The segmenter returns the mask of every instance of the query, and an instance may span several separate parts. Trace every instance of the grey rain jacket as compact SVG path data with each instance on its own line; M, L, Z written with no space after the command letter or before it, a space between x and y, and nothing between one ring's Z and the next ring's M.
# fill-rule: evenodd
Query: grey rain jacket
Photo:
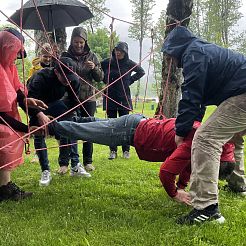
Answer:
M194 36L186 27L178 26L169 34L163 45L162 50L165 54L175 58L178 62L178 67L183 68L184 81L181 88L182 90L182 98L179 103L178 114L176 121L176 135L185 137L190 131L192 129L193 123L199 116L202 107L209 105L219 105L225 100L229 98L246 92L246 57L233 51L208 42Z
M100 63L95 53L91 51L87 43L87 34L86 30L82 27L77 27L73 29L73 30L71 39L76 36L82 37L86 42L84 49L84 53L79 56L76 55L71 44L70 45L67 52L63 52L61 56L62 57L68 57L72 59L77 64L76 73L82 78L90 84L88 84L80 79L81 88L79 97L80 101L83 101L92 96L95 94L95 89L90 86L91 85L95 86L95 82L99 82L103 80L103 72L101 68ZM92 70L88 70L85 65L86 61L91 61L95 64L95 68ZM97 98L93 97L89 100L94 102Z

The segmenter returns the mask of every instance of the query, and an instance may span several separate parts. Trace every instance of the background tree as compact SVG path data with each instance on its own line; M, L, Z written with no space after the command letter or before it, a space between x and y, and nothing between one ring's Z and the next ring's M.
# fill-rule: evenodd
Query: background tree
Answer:
M158 91L162 90L161 89L161 87L162 75L161 77L162 71L162 64L163 56L161 52L160 52L162 47L165 35L166 17L166 11L164 10L162 10L159 17L157 22L153 29L154 33L153 38L154 36L154 52L153 57L152 64L154 68L154 79L156 83L153 84L153 90Z
M110 33L106 28L98 28L93 34L90 30L88 33L88 42L89 46L93 52L95 52L100 60L102 60L108 58L110 55L110 44L111 40ZM112 39L113 44L117 43L119 40L119 36L117 36L116 32L113 32L112 37L113 41Z
M241 43L236 41L238 39L242 40L245 32L240 32L235 28L238 21L243 15L238 11L241 6L241 0L219 0L215 1L209 0L195 0L194 5L193 12L190 25L191 30L196 34L211 42L215 43L221 46L239 49ZM235 46L235 40L237 44Z
M167 59L166 55L163 55L162 70L162 78L160 96L160 103L156 110L156 114L162 113L168 118L172 117L176 117L177 113L177 106L181 96L181 92L180 87L183 79L182 75L181 70L177 68L173 64L171 67L171 71L169 79L168 78L169 63ZM176 21L181 21L181 26L188 26L190 20L189 18L192 12L193 2L192 0L169 0L166 12L167 16L166 21L165 38L169 34L172 29L176 27Z
M90 30L88 33L88 43L91 50L96 53L97 56L100 61L109 57L110 57L110 47L111 39L113 44L117 43L119 40L119 36L116 35L116 31L112 33L112 37L110 36L110 32L105 28L98 28L93 34ZM100 82L95 85L99 90L103 88L106 85L102 82Z
M94 17L90 19L83 23L83 26L86 26L88 31L89 29L91 33L94 33L97 29L102 27L102 22L104 18L104 13L108 13L109 11L109 10L105 5L106 0L91 0L89 1L84 1L89 7L91 12L93 13Z
M142 53L143 39L148 36L149 36L152 24L152 16L151 12L155 4L155 0L131 0L132 8L133 23L136 25L131 25L129 28L129 37L134 39L135 40L139 41L139 62L141 62L142 58ZM135 106L136 108L136 103L139 96L140 86L140 79L137 84L137 88L135 96L136 100L135 101Z
M52 32L48 32L47 34L49 41L48 41L46 36L44 32L40 30L35 30L34 33L34 38L38 43L43 44L48 42L52 44L52 43L56 43L58 45L60 52L60 53L66 50L66 40L67 36L65 28L60 28L56 29ZM41 49L37 43L35 47L35 52L36 56L38 55L38 51Z

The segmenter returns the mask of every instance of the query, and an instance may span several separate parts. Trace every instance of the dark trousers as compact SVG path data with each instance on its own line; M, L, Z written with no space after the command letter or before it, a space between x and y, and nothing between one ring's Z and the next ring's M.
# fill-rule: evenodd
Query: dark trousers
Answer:
M49 115L53 117L57 117L59 116L68 110L67 106L65 104L62 100L59 100L52 103L48 104L49 108L47 110L43 111L44 114ZM50 169L49 165L48 154L47 149L43 149L45 150L36 151L37 154L39 159L40 164L42 171ZM65 165L69 162L69 157L71 146L66 146L68 147L60 147L59 152L59 156L58 161L60 166ZM34 139L34 143L35 149L38 149L47 148L44 136L35 136ZM61 137L57 137L57 140L59 140L59 145L66 145L71 142L68 138ZM35 117L31 117L30 122L31 125L38 125L37 119L36 116ZM68 120L70 116L65 116L64 119Z
M79 117L83 117L94 116L96 111L96 101L88 101L84 103L83 106L85 109L85 110L81 107L79 108L77 112ZM84 144L83 142L83 148L82 152L83 156L83 164L85 165L90 164L92 163L93 145L93 144L89 142L85 142ZM76 155L78 155L78 149L77 145L72 145L71 148L70 158L76 158Z
M118 113L119 117L124 115L128 115L129 114L129 110L125 109L117 109L115 110L107 110L107 117L110 118L117 118L117 115ZM122 150L123 152L131 150L130 149L130 145L122 145ZM116 151L117 153L117 146L110 146L110 150L112 151Z

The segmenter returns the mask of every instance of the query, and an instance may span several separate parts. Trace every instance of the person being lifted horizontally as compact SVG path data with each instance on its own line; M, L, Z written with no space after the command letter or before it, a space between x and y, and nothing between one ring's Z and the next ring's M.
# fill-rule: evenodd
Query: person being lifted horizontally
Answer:
M116 147L125 144L134 146L140 159L150 161L164 161L160 169L160 179L166 191L170 197L177 201L190 205L190 198L189 193L185 192L184 189L189 181L190 173L191 143L196 129L200 126L200 122L195 122L192 129L184 140L182 144L177 147L175 143L175 118L159 120L154 118L146 119L143 115L135 114L130 114L118 118L106 119L97 119L93 117L73 117L74 122L70 121L52 122L48 127L49 133L59 135L73 139L79 139L109 146L110 145ZM234 163L234 153L233 155L234 145L231 143L225 144L221 158L223 170L223 173L229 175L232 170ZM175 181L178 174L179 179L176 185Z
M244 173L244 145L243 132L246 128L246 58L240 54L203 40L197 37L188 29L181 26L177 26L170 33L164 42L162 50L165 54L172 58L173 62L179 67L183 68L184 81L182 85L182 98L179 103L178 110L178 115L176 121L176 132L175 141L178 146L183 143L185 138L192 128L194 121L202 107L209 105L218 105L214 112L202 126L197 130L192 143L192 152L191 165L192 169L191 178L190 192L193 209L190 213L179 218L176 222L184 224L202 223L209 220L215 220L223 224L225 220L219 211L218 202L218 186L219 160L222 150L222 146L232 138L235 144L235 155L236 165L234 171L228 180L229 187L234 191L245 194L246 189Z

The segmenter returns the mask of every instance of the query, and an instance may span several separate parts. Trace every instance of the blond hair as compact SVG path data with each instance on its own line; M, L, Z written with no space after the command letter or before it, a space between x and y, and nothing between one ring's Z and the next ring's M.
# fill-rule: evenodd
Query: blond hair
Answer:
M44 43L41 48L39 52L40 57L42 55L51 55L52 53L52 49L50 44L48 43Z

